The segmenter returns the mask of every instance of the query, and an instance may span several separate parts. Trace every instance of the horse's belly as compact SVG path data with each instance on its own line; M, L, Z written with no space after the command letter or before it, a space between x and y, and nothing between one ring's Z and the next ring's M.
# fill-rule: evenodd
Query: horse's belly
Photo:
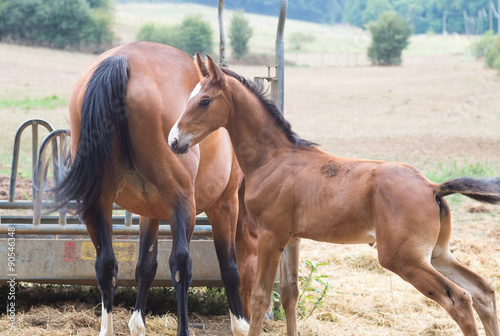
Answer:
M115 199L115 203L121 207L135 214L151 218L164 219L168 219L169 215L167 212L159 193L156 187L142 178L137 172L130 171L122 180L118 188Z

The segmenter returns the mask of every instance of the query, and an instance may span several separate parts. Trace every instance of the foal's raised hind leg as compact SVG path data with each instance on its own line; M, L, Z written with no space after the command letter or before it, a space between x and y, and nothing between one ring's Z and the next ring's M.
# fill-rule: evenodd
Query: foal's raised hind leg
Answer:
M478 331L474 319L472 308L472 299L470 294L463 288L458 286L446 278L433 268L430 263L419 256L409 257L413 251L401 249L396 252L404 257L395 257L391 265L380 263L385 267L391 270L413 285L418 290L424 295L440 304L456 322L465 336L478 336Z
M155 277L157 269L158 239L159 220L141 216L139 224L140 226L140 238L139 259L136 267L135 276L138 287L138 293L133 314L128 324L130 330L131 336L145 336L145 314L147 294Z
M457 285L438 272L430 263L430 257L438 235L439 225L427 225L413 218L408 218L400 222L387 220L387 223L395 223L387 226L393 228L392 236L383 230L376 230L380 265L392 271L411 284L424 295L440 304L457 323L465 336L477 336L478 332L473 315L471 295L463 288ZM406 235L397 230L404 227L413 229L410 235L405 228Z
M451 254L448 247L448 242L451 228L450 209L443 211L444 215L441 219L441 230L437 245L434 248L431 261L433 266L442 274L456 284L464 288L471 294L473 302L473 306L477 312L484 326L485 330L487 336L500 336L498 325L494 284L489 280L460 264ZM444 200L442 200L442 206L448 208Z
M299 294L298 281L298 272L299 264L300 246L301 238L292 238L284 250L281 258L280 267L280 280L279 285L281 302L285 311L287 326L287 336L297 336L297 322L296 311Z

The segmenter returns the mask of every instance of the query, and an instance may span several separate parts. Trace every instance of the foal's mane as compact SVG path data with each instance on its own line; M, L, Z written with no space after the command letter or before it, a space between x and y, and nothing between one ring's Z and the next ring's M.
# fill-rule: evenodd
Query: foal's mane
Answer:
M263 91L253 82L249 80L229 69L224 67L219 67L225 74L230 76L236 79L241 83L256 96L263 105L265 109L271 116L278 126L280 128L284 131L286 136L289 141L297 147L298 145L307 146L316 146L319 144L306 140L302 139L292 130L289 122L285 119L283 114L274 102L270 100L265 97Z

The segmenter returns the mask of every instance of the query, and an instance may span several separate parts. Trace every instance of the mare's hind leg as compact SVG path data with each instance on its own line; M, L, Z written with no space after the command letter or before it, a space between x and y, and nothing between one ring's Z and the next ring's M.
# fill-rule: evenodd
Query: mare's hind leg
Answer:
M108 202L103 202L101 196L101 204L97 204L81 215L86 224L87 230L96 250L96 256L95 267L97 280L101 291L102 303L101 325L100 336L113 336L113 331L112 310L114 294L117 284L118 265L112 247L112 201L106 206L101 205Z
M473 306L477 312L484 326L485 330L487 336L499 336L495 294L495 286L491 281L472 271L459 263L451 254L448 247L448 242L451 229L451 222L449 209L448 211L444 211L444 215L441 219L441 229L438 243L433 251L431 262L434 267L442 274L456 284L466 289L471 294L473 302ZM442 199L442 206L447 208L447 204Z
M222 279L225 287L228 300L231 318L231 326L233 335L242 336L247 334L249 326L245 316L240 294L240 279L237 266L235 242L236 229L238 214L238 197L236 191L237 181L235 181L234 186L226 189L219 199L210 209L206 210L207 216L212 226L213 237L220 268Z
M240 276L238 272L238 266L236 258L236 248L235 244L238 216L238 188L241 174L235 172L234 166L232 173L225 190L219 198L210 208L205 211L212 226L213 237L223 283L226 290L227 299L229 304L229 312L231 316L231 330L235 336L243 336L247 334L249 326L246 320L240 293Z
M177 333L178 336L186 336L190 335L188 321L188 291L192 278L192 261L189 250L189 245L192 235L194 229L195 221L194 194L191 199L184 199L179 196L175 197L177 201L170 213L172 214L170 220L172 232L172 249L169 260L169 264L173 285L175 289L177 301L177 316L178 320Z
M129 328L132 336L141 336L145 335L145 314L147 294L155 277L157 269L158 239L159 220L140 216L140 239L139 258L135 272L135 276L138 287L138 294L135 305L134 312L129 322Z
M283 252L280 264L280 281L279 285L281 302L285 311L287 326L287 336L297 336L296 309L299 295L298 280L299 257L300 251L300 246L301 238L292 238Z

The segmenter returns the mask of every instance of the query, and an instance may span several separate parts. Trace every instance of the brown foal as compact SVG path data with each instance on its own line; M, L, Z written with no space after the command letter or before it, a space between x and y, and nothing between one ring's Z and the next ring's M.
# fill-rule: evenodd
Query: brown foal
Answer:
M499 336L496 310L495 287L490 281L458 263L450 252L448 245L451 228L450 209L443 196L460 193L482 202L500 203L500 178L483 179L461 178L438 184L433 183L414 167L404 164L337 157L313 147L311 143L298 138L275 105L265 99L252 83L228 70L221 70L209 57L206 64L197 54L196 63L202 76L197 89L183 114L169 134L169 145L176 153L187 153L188 149L221 127L227 128L237 158L245 176L246 184L244 201L250 218L258 224L257 271L251 295L251 319L249 335L256 336L260 334L264 315L269 306L274 279L282 253L293 238L305 238L333 243L377 243L378 257L381 265L397 274L410 283L424 295L440 304L458 324L465 336L479 335L472 312L475 307L488 336ZM296 262L292 264L282 295L287 318L287 335L297 335L295 312L298 294ZM292 261L299 257L291 256Z

